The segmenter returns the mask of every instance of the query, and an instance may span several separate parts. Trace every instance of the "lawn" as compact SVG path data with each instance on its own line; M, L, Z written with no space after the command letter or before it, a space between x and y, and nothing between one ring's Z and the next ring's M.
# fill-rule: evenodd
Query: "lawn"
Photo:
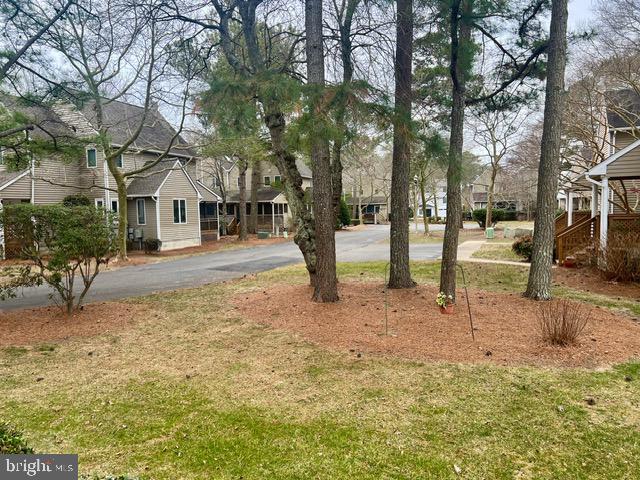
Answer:
M134 475L145 479L434 478L503 479L520 478L638 478L640 474L640 364L630 363L596 371L585 370L428 363L324 349L294 335L255 324L242 317L228 304L231 294L258 290L274 282L305 282L304 269L298 265L260 274L245 280L134 299L139 317L133 325L116 332L40 345L6 348L0 352L0 418L17 425L37 452L79 452L81 473ZM521 291L526 280L526 268L484 264L465 264L470 285L494 291ZM385 262L339 265L342 280L383 280ZM562 287L556 293L640 313L632 299L622 301ZM420 282L434 282L439 274L437 263L413 263L413 277Z
M511 247L512 243L510 242L506 243L497 241L499 242L489 243L482 245L480 249L473 253L471 257L475 258L496 260L519 261L523 259L514 253Z

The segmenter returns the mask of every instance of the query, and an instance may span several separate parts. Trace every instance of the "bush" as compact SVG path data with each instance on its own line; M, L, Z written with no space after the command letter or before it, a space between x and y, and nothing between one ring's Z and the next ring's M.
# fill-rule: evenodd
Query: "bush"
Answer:
M601 275L608 280L623 282L635 282L640 281L640 233L630 232L620 232L610 231L607 240L607 247L599 252L600 258L599 262Z
M487 211L486 208L479 209L473 210L472 214L472 218L479 224L480 228L484 229L486 228L485 224L486 216ZM500 209L492 209L492 228L499 222L505 220L505 211Z
M21 258L29 260L31 264L17 267L9 267L10 271L3 273L11 279L0 286L0 299L15 297L19 288L47 284L53 291L50 297L68 314L81 306L85 296L100 271L100 266L107 263L111 257L117 253L117 233L113 227L113 217L109 212L93 207L68 207L57 205L12 204L5 207L0 224L0 229L4 224L7 237L22 239L20 253ZM84 287L77 296L74 287L79 284ZM76 282L78 276L82 281Z
M30 454L34 453L32 448L29 447L23 437L21 432L17 430L5 423L0 423L0 454Z
M579 304L565 300L555 300L541 304L538 311L538 324L540 333L544 342L552 345L561 346L567 346L575 343L588 323L590 315L590 311L583 306Z
M344 198L340 198L339 215L337 221L337 228L339 229L343 227L351 224L351 213L349 208Z
M512 245L512 251L517 255L523 258L528 262L531 262L533 247L533 236L528 235L517 238Z
M149 254L158 252L160 250L161 244L162 243L159 239L153 238L148 238L143 241L144 250L145 254Z
M90 198L83 194L72 194L65 197L62 202L64 206L69 207L73 207L82 206L89 207L93 205L93 203Z

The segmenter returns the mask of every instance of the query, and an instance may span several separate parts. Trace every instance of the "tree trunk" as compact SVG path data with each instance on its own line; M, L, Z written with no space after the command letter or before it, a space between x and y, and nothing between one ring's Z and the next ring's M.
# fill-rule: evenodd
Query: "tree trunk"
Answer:
M389 288L409 288L415 285L411 277L409 262L409 193L411 126L411 111L413 20L413 0L397 0L397 9L395 75L395 101L391 192L390 262Z
M460 19L460 8L466 11L469 7L468 2L459 2L452 8L451 33L452 39L450 72L453 78L451 126L447 175L447 212L441 264L440 289L447 296L451 295L455 303L456 295L456 272L459 231L462 220L461 186L463 145L466 83L465 73L459 63L460 61L458 57L463 49L469 48L471 33L470 27L466 21Z
M492 170L490 180L487 196L487 202L485 222L485 228L491 227L493 219L492 218L493 201L494 195L495 181L497 173L497 167L492 165Z
M420 181L419 185L423 214L423 220L425 236L429 236L429 220L426 211L426 204L427 206L426 197L426 187L425 183L424 172L421 172L420 177Z
M127 252L127 187L125 178L118 172L111 172L116 182L118 201L118 237L119 249L118 258L123 261L128 261ZM110 205L105 205L105 208L110 208Z
M302 178L297 168L295 156L286 150L283 136L286 123L284 114L274 109L274 113L266 113L265 118L265 124L269 131L276 165L283 179L283 185L296 230L294 241L303 255L310 279L310 284L315 287L316 279L316 252L314 219L305 201L305 192L302 186Z
M325 79L322 28L322 0L305 0L306 47L307 59L307 74L309 86L313 88L310 93L311 107L315 134L312 138L311 153L313 181L312 198L316 240L316 280L312 299L317 302L334 302L338 300L335 246L335 218L333 205L332 172L329 150L329 140L322 135L325 112L322 101Z
M240 241L244 241L248 240L247 210L246 193L246 173L248 166L247 161L241 158L238 163L239 169L239 234L238 238Z
M223 197L222 208L223 211L221 216L220 214L219 217L221 219L222 235L225 236L227 235L227 225L226 221L227 209L227 204L226 195L224 195Z
M248 230L250 234L256 234L258 229L258 191L262 174L261 162L258 160L253 163L251 177L250 204L251 202Z
M532 259L525 296L537 300L547 300L551 298L551 274L555 229L555 210L559 170L562 118L564 99L564 79L566 62L567 0L553 0L551 17L546 89L545 108L541 146L541 158L538 173L538 185L533 244Z

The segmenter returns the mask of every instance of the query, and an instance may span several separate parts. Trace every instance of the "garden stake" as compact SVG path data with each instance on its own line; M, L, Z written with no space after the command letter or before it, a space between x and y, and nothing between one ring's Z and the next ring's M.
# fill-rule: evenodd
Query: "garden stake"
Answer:
M465 275L464 270L461 264L458 263L457 265L460 269L462 274L463 282L468 310L472 339L474 342L475 340L474 328L470 306L469 296L467 288L466 279Z
M385 266L384 277L384 304L385 326L385 336L388 336L388 299L387 294L388 296L387 274L389 263L388 262Z

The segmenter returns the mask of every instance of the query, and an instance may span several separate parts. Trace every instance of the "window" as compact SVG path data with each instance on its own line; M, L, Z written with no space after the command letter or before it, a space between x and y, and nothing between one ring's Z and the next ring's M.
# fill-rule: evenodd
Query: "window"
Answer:
M145 225L146 223L145 201L145 199L137 199L136 201L137 213L137 223L140 225Z
M264 179L264 186L270 186L271 184L271 177L269 176L265 176Z
M95 148L88 148L86 151L86 155L87 167L89 168L93 168L97 167L97 152Z
M175 224L183 224L187 223L187 218L186 199L173 199L173 216Z
M276 175L274 178L274 183L279 184L281 183L281 177L280 175Z
M123 162L124 164L123 155L124 154L120 154L116 159L115 163L118 168L123 168Z
M104 208L104 199L102 198L97 198L94 200L96 208Z
M118 201L117 199L115 200L111 200L111 211L114 213L118 213Z
M241 183L241 179L239 176L237 179L237 186L240 187Z

